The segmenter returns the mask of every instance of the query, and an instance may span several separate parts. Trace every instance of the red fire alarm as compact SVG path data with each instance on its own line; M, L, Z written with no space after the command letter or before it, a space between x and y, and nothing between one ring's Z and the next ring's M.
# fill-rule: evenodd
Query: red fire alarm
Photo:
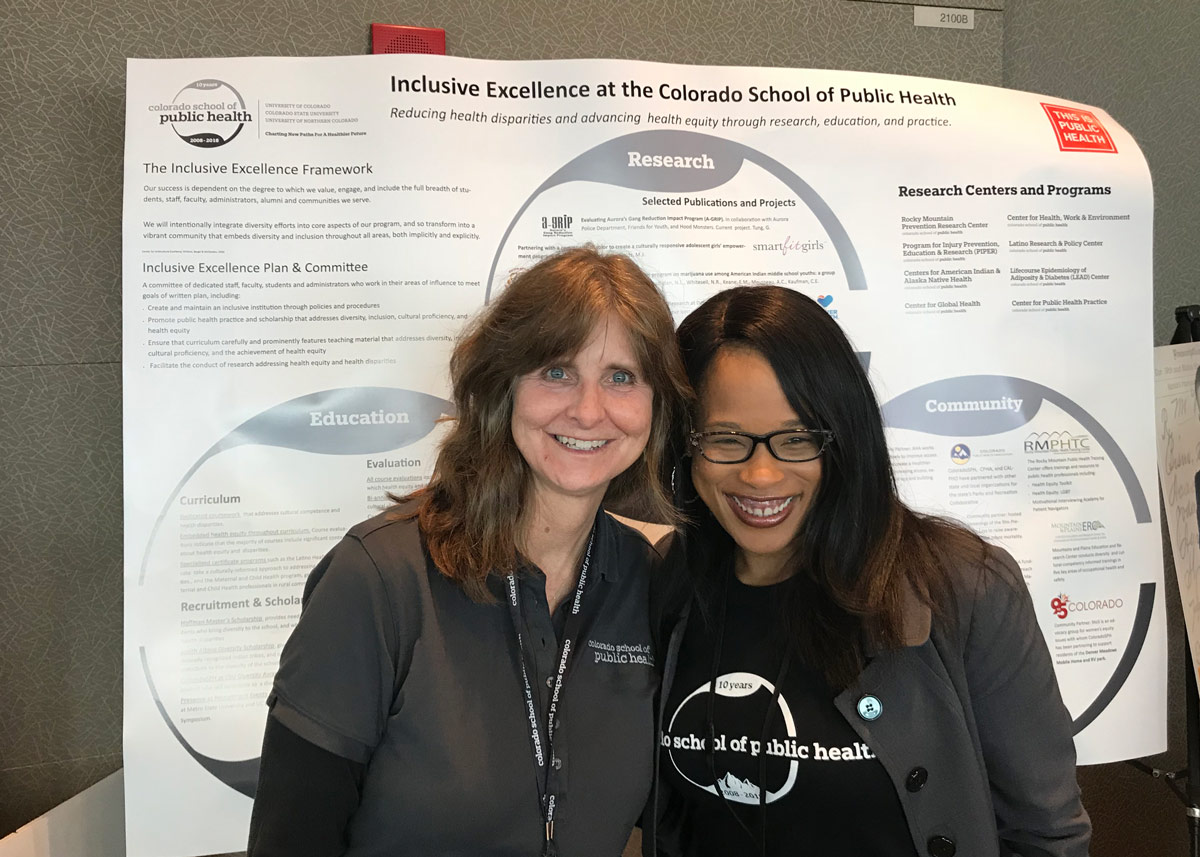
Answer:
M446 51L445 29L371 23L372 54L419 53L445 55Z

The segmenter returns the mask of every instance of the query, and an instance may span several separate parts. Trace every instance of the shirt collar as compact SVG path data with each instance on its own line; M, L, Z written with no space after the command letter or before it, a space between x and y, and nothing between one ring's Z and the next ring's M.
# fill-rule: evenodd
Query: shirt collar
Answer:
M594 526L595 539L591 564L591 573L596 573L607 581L618 581L623 563L619 559L619 535L618 524L602 507L598 510Z
M589 566L589 575L597 575L607 581L617 581L620 577L620 572L624 563L620 561L620 524L616 521L601 507L597 512L593 525L594 540L592 545L591 560ZM522 557L518 569L521 577L531 575L544 577L541 571Z

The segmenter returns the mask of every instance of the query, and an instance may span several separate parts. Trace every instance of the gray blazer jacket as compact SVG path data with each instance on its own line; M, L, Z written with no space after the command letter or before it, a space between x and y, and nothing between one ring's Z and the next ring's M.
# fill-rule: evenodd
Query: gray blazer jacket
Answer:
M904 648L869 653L870 661L854 684L834 699L837 709L881 761L899 796L917 854L932 857L1087 857L1091 831L1090 821L1080 801L1070 716L1062 701L1048 650L1036 621L1033 603L1018 566L1006 552L993 547L986 562L956 569L953 580L958 610L958 626L933 621L930 611L912 593L906 602ZM656 785L644 818L643 854L674 857L681 814L655 762ZM663 662L663 684L659 705L659 732L687 620L687 608L672 630ZM859 702L869 695L879 702L882 711L871 721L858 715Z

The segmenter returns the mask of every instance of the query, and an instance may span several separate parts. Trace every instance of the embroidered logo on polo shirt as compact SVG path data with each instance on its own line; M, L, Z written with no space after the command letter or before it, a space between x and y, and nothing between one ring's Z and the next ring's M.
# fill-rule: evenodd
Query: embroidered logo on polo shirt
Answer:
M631 665L654 666L654 658L650 644L612 643L589 639L587 645L593 658L593 662L598 664Z

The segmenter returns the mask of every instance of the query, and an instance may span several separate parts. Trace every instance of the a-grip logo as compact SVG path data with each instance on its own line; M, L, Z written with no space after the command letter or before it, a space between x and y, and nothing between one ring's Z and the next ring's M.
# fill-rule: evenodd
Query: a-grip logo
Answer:
M253 118L240 93L229 83L215 79L200 79L186 85L175 96L171 104L151 104L149 110L159 126L168 126L184 143L201 148L215 148L231 142Z
M574 216L564 214L541 216L541 225L543 237L561 237L568 238L573 236L572 225L574 220Z

